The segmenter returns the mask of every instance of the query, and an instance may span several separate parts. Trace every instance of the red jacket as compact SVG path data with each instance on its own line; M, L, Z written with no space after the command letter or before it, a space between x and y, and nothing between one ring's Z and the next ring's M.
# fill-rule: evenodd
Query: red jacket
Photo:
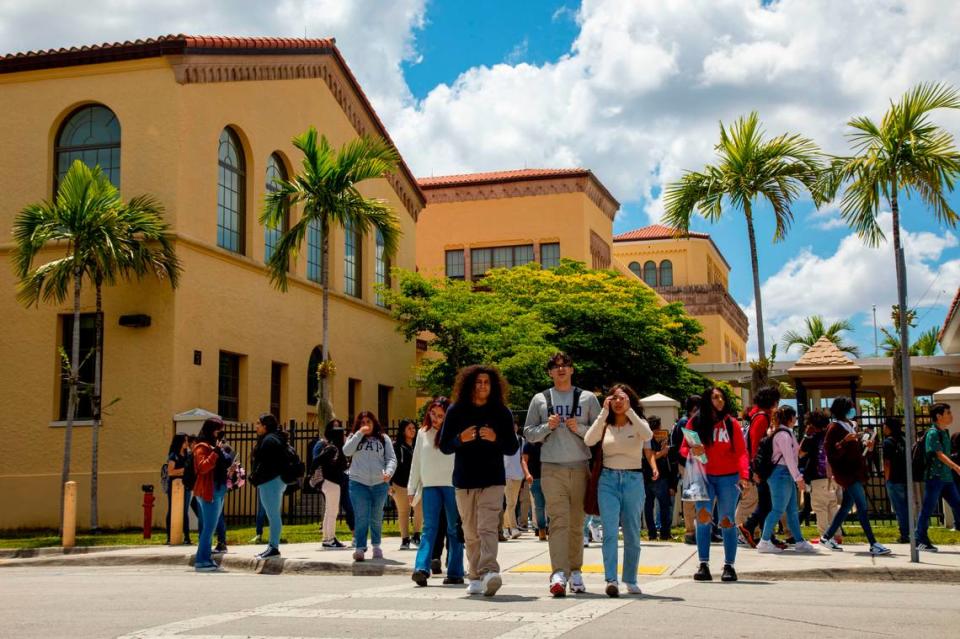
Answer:
M760 442L765 436L770 424L770 412L762 410L754 406L749 413L750 424L749 429L749 438L750 444L749 459L753 460L756 456Z
M713 442L704 446L708 461L705 467L707 474L715 476L727 475L736 473L743 479L749 479L749 464L746 447L741 428L732 417L727 416L726 420L715 423ZM689 452L689 447L684 437L680 451L681 455L686 458ZM693 431L693 422L688 422L685 427Z
M214 472L217 462L218 454L214 447L204 442L199 442L193 446L193 461L196 474L196 479L193 490L193 494L207 501L214 501Z

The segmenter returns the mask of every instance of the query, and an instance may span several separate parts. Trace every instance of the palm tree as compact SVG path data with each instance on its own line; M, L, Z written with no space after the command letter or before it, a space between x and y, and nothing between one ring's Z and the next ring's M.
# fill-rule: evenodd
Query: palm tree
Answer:
M79 392L79 366L80 293L84 277L93 282L96 288L96 311L95 370L92 400L93 417L91 483L91 528L97 528L98 437L99 433L102 344L102 284L114 284L118 277L128 278L152 272L160 278L167 278L176 286L180 268L161 215L161 206L148 196L137 197L124 205L118 191L98 167L91 169L78 160L70 168L59 186L55 201L29 205L20 212L14 223L15 248L14 255L15 270L19 279L18 300L29 307L43 301L64 302L73 283L73 332L67 379L69 391L63 467L61 477L61 518L62 514L63 484L69 479L72 445L72 427L75 419ZM66 241L67 255L33 268L34 261L46 246Z
M275 180L273 189L267 195L260 223L271 228L281 228L292 207L302 204L302 217L281 236L268 264L272 284L284 292L287 288L289 259L296 255L310 226L319 224L321 233L322 340L321 369L318 373L318 420L322 425L334 416L328 380L334 368L329 360L329 234L332 227L351 228L363 236L374 230L380 233L386 256L396 253L401 233L398 222L388 204L382 200L364 197L356 186L366 180L382 177L396 168L400 158L394 148L381 138L364 136L353 140L337 150L332 148L325 136L318 137L317 129L310 127L307 132L294 138L292 144L304 154L301 172L288 179Z
M877 220L882 205L889 204L892 215L892 226L899 309L907 308L907 277L900 233L899 195L916 193L938 221L954 229L959 219L945 195L953 190L956 177L960 172L960 156L949 133L931 122L928 115L936 109L960 109L960 92L946 84L919 84L903 95L898 102L892 103L879 124L867 117L858 117L847 122L854 130L850 136L855 155L835 158L827 175L830 181L829 190L836 191L845 186L840 206L842 218L871 246L876 246L885 238ZM902 394L908 442L914 437L914 417L909 359L909 321L897 323L902 371ZM913 561L919 561L915 545L911 552ZM911 534L914 503L910 498ZM912 461L907 456L907 473L911 473Z
M716 148L719 163L705 166L702 172L686 172L680 180L665 187L665 221L681 234L689 231L691 219L695 212L712 222L717 222L723 215L725 201L734 208L742 210L746 221L753 277L760 365L754 375L754 384L763 383L766 371L767 353L765 345L757 250L754 226L754 203L759 197L772 207L776 226L773 241L782 241L793 220L792 203L806 190L818 204L822 200L818 186L822 166L820 150L812 140L795 134L785 134L766 140L757 113L753 112L748 116L739 118L729 130L720 123L720 141Z
M911 345L910 352L911 356L935 356L939 347L938 338L941 328L940 326L934 326L920 334L916 341Z
M795 345L800 346L801 352L805 353L808 349L822 337L826 336L829 340L835 344L840 351L856 357L860 356L859 350L855 345L843 343L841 332L854 330L849 320L839 320L832 323L828 326L824 323L824 318L820 315L814 315L804 318L805 332L801 333L797 331L787 331L782 337L784 349L788 350Z

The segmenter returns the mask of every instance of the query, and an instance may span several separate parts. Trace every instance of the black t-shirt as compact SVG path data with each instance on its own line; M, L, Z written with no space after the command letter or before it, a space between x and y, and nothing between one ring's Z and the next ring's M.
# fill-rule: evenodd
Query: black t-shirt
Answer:
M542 443L536 443L526 442L521 453L528 456L527 467L534 480L541 478L541 453Z
M905 448L905 441L903 437L898 438L888 437L884 439L882 446L883 459L890 462L890 481L894 483L901 484L907 483L906 475Z
M440 448L444 454L455 454L453 483L456 488L473 489L505 485L505 468L503 456L515 455L520 443L515 431L512 413L504 406L494 406L487 404L482 406L453 404L447 411L441 431ZM465 443L461 441L460 435L465 429L474 427L490 426L496 433L496 442L490 442L480 439L472 439Z

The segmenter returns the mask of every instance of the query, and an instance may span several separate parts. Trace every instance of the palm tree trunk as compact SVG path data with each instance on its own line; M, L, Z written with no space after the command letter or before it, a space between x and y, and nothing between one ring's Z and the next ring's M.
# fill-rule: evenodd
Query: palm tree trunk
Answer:
M752 218L752 210L750 202L746 201L744 205L744 211L747 224L753 278L756 315L756 323L760 367L754 369L752 394L756 394L758 387L767 384L768 374L766 369L767 355L765 347L761 293L755 231Z
M329 225L325 217L321 223L321 273L322 295L322 331L321 358L324 363L329 359L328 347L329 341ZM329 397L330 391L328 380L326 376L321 376L318 381L318 425L322 427L333 418L334 414Z
M74 288L73 321L71 341L70 372L68 379L68 401L64 442L64 451L60 485L60 510L59 514L60 528L60 534L63 534L63 512L65 488L65 483L69 481L72 449L72 433L78 402L79 359L80 343L80 303L82 268L74 267Z
M98 529L98 471L99 433L102 401L101 394L103 327L102 306L102 282L99 278L96 282L96 313L95 360L94 387L92 399L92 416L93 420L92 431L91 457L90 514L90 531L95 533Z

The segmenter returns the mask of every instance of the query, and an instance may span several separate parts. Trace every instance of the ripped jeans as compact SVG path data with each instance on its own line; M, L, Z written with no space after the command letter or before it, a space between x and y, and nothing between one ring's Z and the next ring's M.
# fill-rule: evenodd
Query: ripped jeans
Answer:
M706 475L709 501L695 501L696 539L700 563L709 561L712 526L711 510L715 499L717 503L717 508L726 564L733 565L736 559L737 545L737 530L735 522L735 514L740 492L738 484L739 477L737 473L725 475Z

